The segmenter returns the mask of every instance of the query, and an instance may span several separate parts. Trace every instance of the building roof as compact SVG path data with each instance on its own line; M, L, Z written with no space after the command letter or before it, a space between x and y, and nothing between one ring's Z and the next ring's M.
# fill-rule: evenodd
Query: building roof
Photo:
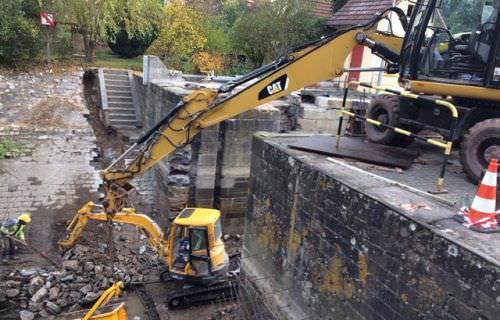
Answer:
M333 13L333 8L331 0L309 0L312 5L312 12L314 16L320 17L331 18ZM266 0L247 0L247 5L248 7L252 7L258 3Z
M312 11L315 16L320 17L331 18L333 13L333 9L332 2L329 0L310 0L313 5L313 9Z
M350 0L326 22L328 26L353 25L365 23L372 19L375 14L384 10L392 6L393 0Z

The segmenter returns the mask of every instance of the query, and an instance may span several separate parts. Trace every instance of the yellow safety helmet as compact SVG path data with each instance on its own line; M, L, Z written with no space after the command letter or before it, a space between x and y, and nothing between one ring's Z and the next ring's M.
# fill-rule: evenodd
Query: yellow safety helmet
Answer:
M26 223L30 223L31 222L31 218L30 214L26 213L21 214L18 218L18 220L22 221Z

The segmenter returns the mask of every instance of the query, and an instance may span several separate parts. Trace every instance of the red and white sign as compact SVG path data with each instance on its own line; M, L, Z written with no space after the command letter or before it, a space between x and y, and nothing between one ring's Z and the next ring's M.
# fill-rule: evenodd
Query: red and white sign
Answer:
M54 18L52 14L45 12L40 12L40 14L41 24L44 25L51 27L55 27L57 23Z

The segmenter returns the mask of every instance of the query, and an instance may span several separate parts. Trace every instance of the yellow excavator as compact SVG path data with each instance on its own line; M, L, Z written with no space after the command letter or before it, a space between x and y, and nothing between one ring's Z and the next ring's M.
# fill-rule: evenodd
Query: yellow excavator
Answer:
M414 136L409 130L429 129L440 132L454 141L461 141L462 164L469 176L477 181L491 157L500 157L500 63L499 0L463 0L416 0L408 23L407 14L397 7L387 9L374 17L369 23L338 31L296 48L272 62L245 75L222 85L217 90L200 88L187 96L107 168L101 172L106 198L100 205L89 203L79 210L68 229L68 238L60 242L61 247L66 248L72 245L88 220L108 221L136 225L147 233L151 244L160 250L174 276L185 281L207 280L205 284L215 281L227 266L227 255L220 239L219 211L204 209L185 209L174 221L167 240L163 240L161 229L148 217L126 207L126 193L131 189L130 180L149 169L176 150L189 144L200 131L258 106L277 99L306 86L339 77L345 72L344 62L356 45L368 46L373 53L385 60L387 73L399 73L401 90L385 90L393 94L375 97L367 111L368 121L367 134L369 139L378 143L406 146ZM182 238L188 236L186 263L179 269L175 264L180 251ZM394 34L390 15L397 17L405 32L404 38ZM172 301L171 308L190 300L189 295L180 294ZM453 102L457 109L443 109L435 100ZM377 27L381 20L389 20L389 31L379 31ZM123 160L134 151L137 155L134 160L123 166ZM205 240L204 246L198 248L195 242L197 238ZM473 10L472 14L463 10L466 5Z

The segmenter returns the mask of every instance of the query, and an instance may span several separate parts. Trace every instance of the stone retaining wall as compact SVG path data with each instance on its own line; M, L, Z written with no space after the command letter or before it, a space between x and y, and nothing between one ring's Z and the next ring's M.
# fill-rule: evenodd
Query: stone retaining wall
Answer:
M493 235L473 233L450 219L456 211L431 197L419 195L345 166L331 163L322 156L304 153L286 148L292 140L256 136L253 143L249 206L245 221L243 266L242 270L260 292L258 299L282 319L497 319L500 306L500 263L497 238ZM403 209L404 204L422 204L420 209Z

